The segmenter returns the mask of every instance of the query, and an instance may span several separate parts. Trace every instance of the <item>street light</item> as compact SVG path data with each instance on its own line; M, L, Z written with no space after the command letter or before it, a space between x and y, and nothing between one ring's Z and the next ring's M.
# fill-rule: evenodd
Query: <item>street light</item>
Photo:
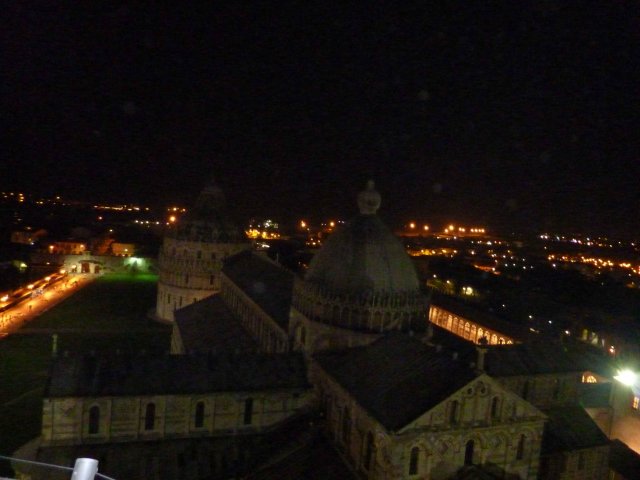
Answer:
M620 371L618 375L614 376L614 378L624 385L631 386L635 384L637 380L637 374L629 369L625 369Z

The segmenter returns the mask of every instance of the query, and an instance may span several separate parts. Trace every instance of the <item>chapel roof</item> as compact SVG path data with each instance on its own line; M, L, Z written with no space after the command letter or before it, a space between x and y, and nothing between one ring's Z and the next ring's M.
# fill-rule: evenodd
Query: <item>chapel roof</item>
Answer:
M243 354L237 355L222 354L214 355L165 355L161 356L141 355L135 357L122 355L106 357L82 356L58 358L53 364L44 397L80 397L188 394L222 392L246 392L285 389L307 389L308 384L304 359L300 353L272 354Z
M438 352L435 348L424 344L414 336L400 333L389 333L369 345L337 351L327 351L316 354L315 359L323 370L336 381L371 415L389 430L396 431L405 426L447 398L479 375L467 362L454 359L450 353Z

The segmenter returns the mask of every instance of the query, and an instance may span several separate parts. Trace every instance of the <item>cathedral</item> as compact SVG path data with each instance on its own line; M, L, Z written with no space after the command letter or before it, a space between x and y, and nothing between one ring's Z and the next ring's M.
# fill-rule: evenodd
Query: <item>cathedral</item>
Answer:
M547 342L488 345L467 341L428 321L429 299L404 248L379 217L381 198L371 181L357 197L358 213L326 241L303 276L298 276L267 257L251 251L237 227L227 218L223 193L214 183L204 189L190 214L166 234L160 257L156 318L172 324L171 355L160 357L60 358L53 367L44 400L42 432L33 448L36 460L62 464L82 455L100 460L100 472L122 479L180 479L269 478L456 479L609 479L609 441L579 403L580 376L591 367L580 357Z

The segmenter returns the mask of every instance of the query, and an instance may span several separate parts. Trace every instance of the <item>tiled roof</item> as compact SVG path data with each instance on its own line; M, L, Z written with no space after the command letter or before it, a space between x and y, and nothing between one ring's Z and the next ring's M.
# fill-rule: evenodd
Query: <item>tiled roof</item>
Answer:
M190 353L221 353L225 352L229 353L252 352L257 350L256 344L250 336L242 327L219 295L214 295L175 311L175 323L183 343L185 352Z
M543 454L553 454L558 452L576 450L605 445L609 443L608 439L582 407L578 406L567 406L548 409L543 412L548 415L548 420L545 426L545 430L543 438L542 449Z
M416 338L407 334L393 333L385 336L367 346L338 351L318 353L315 357L320 366L344 388L348 391L363 408L389 430L396 431L405 426L436 405L478 376L468 363L461 360L454 360L451 353L437 352L435 348L426 345Z
M112 395L143 395L156 394L161 395L203 393L231 391L251 391L308 388L305 362L301 354L297 353L282 354L202 355L177 355L157 356L145 355L134 357L123 356L101 357L90 356L61 358L54 362L44 397L90 397Z
M289 271L267 259L250 252L243 252L227 259L223 268L223 273L248 296L267 314L286 331L288 330L289 313L291 302L294 274Z

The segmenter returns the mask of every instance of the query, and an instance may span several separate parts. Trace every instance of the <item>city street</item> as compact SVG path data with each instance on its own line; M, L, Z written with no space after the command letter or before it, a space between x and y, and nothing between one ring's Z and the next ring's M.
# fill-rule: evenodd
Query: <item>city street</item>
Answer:
M41 293L36 295L5 311L0 313L0 338L12 333L19 329L33 319L46 311L74 293L95 279L96 275L78 274L69 274L55 284L50 286Z

